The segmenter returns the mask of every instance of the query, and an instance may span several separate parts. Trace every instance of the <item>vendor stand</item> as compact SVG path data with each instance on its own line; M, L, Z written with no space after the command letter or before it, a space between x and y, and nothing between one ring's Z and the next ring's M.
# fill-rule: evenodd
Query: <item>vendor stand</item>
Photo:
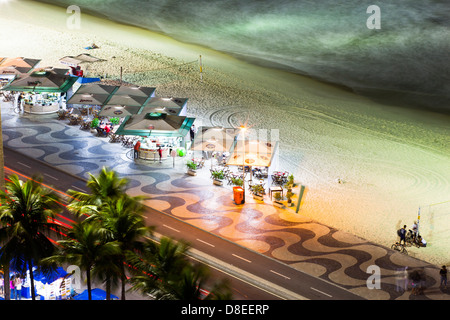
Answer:
M162 151L161 160L167 159L171 150L175 150L184 146L184 140L195 119L182 116L175 116L164 113L154 113L142 113L126 117L116 132L116 134L123 135L132 135L141 137L140 158L146 160L159 160L159 147Z
M67 92L78 79L52 70L42 70L40 71L36 71L17 78L5 86L2 90L7 91L12 91L21 92L28 95L23 101L24 105L24 112L36 114L44 114L56 112L62 107L62 94Z
M40 296L44 300L64 300L69 299L72 291L72 279L70 278L71 274L69 274L61 267L57 267L54 271L46 273L33 271L34 282L36 294ZM27 271L27 276L26 276L24 285L22 287L22 298L31 298L30 277L29 271Z

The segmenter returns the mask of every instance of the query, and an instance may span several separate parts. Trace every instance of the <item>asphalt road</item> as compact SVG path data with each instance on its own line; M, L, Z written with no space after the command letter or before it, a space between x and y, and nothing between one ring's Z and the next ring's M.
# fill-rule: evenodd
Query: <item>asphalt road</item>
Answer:
M155 226L156 233L176 239L183 239L191 244L191 257L209 265L218 278L228 278L232 284L233 292L237 300L277 300L281 299L296 300L304 299L319 300L358 300L362 298L340 287L316 277L311 276L278 261L188 224L165 213L146 206L145 216L149 225ZM28 176L39 174L43 179L43 183L63 193L70 189L88 192L85 180L65 172L5 147L4 151L5 159L5 175L7 176L13 173ZM65 223L70 224L71 217L67 215Z

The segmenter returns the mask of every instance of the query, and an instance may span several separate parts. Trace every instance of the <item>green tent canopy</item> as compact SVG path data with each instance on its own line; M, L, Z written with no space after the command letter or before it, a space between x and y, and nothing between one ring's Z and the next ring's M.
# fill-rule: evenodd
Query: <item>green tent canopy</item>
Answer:
M50 92L67 92L73 85L77 81L78 77L75 77L67 75L63 75L59 73L49 70L43 71L36 71L25 75L20 77L17 77L2 89L6 91L33 92L39 93Z
M189 117L171 115L164 113L153 112L149 113L138 114L126 117L119 128L117 129L116 134L123 135L150 136L179 137L184 137L188 134L191 127L195 120L195 118L187 118Z

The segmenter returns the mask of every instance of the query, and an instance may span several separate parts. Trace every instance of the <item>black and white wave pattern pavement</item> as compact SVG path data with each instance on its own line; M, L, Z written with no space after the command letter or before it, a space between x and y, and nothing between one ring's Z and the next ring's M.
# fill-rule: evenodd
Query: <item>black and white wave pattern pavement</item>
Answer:
M195 178L185 174L185 159L177 158L174 165L171 159L162 162L132 161L132 150L117 143L110 143L108 139L96 137L92 132L80 130L79 126L69 126L67 120L57 120L56 115L35 116L14 113L6 103L2 103L2 125L4 145L72 174L87 178L89 173L95 174L104 166L110 167L129 180L129 193L134 195L143 194L149 195L148 205L263 254L270 256L307 273L331 282L365 298L373 300L405 299L449 299L449 292L439 288L438 267L391 250L302 217L288 210L276 208L269 203L256 203L250 198L244 206L236 206L232 199L232 190L230 186L215 187L211 184L208 165ZM411 284L405 277L404 271L407 266L409 270L417 268L423 269L427 276L425 293L417 296L411 294ZM381 272L381 289L369 289L367 283L373 266L379 267Z

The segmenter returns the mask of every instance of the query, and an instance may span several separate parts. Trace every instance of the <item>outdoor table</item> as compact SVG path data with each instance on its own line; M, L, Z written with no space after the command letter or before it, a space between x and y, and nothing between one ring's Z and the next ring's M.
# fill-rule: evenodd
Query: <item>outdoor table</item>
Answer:
M279 186L275 186L277 187L270 187L269 190L269 194L272 201L272 193L275 192L280 192L283 197L283 188Z

